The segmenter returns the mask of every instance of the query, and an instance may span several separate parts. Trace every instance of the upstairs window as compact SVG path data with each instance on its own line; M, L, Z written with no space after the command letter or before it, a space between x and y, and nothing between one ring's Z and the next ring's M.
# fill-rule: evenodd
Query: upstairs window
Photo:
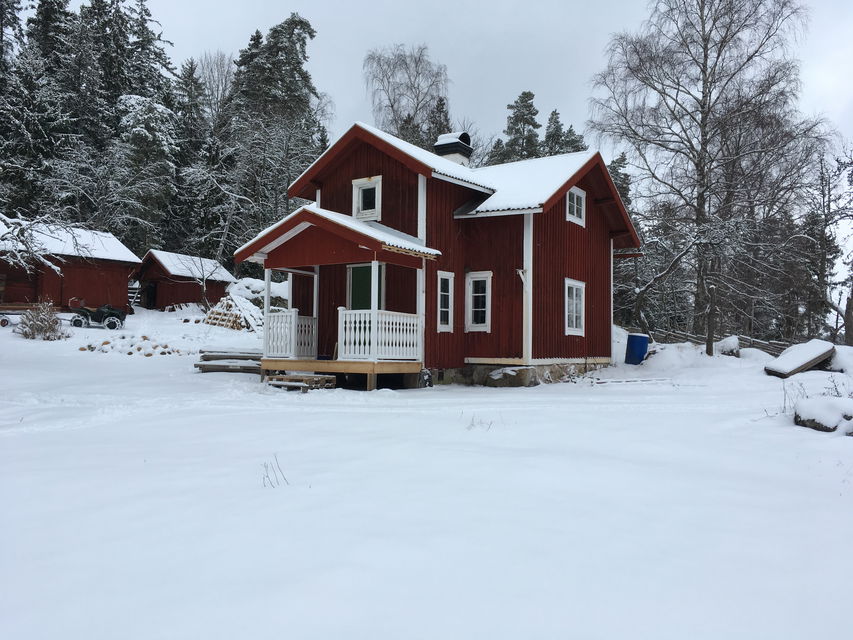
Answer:
M573 279L565 278L565 335L571 335L584 336L585 307L585 283Z
M353 180L353 201L352 212L353 216L361 220L381 220L381 176L373 176L375 177L364 178Z
M572 187L567 194L566 205L566 220L574 222L585 227L586 201L586 192L576 187Z
M454 273L443 271L438 271L437 316L437 332L453 332L454 289Z
M490 332L491 322L492 272L487 270L482 272L469 272L466 276L466 332Z

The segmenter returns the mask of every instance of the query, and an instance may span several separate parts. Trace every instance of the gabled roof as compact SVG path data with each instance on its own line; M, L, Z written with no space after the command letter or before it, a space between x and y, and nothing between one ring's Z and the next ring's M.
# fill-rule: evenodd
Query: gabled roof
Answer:
M607 172L603 159L598 151L586 151L532 159L478 168L467 167L416 146L362 122L356 122L289 186L291 195L308 199L313 198L316 185L313 181L333 162L336 156L353 142L361 140L396 159L414 172L458 183L480 192L484 195L481 201L466 212L466 218L497 212L517 213L542 211L553 203L570 184L598 164ZM624 224L624 233L630 237L629 244L639 246L639 239L628 214L608 174L608 186L615 195L613 201Z
M233 275L215 260L199 257L153 249L150 249L146 255L146 259L150 256L160 264L169 276L197 279L203 279L216 282L226 282L231 283L236 281Z
M38 224L31 227L33 246L36 250L45 255L98 259L137 264L141 262L135 254L111 233L61 225ZM0 251L13 250L12 243L20 244L15 240L6 240L0 243ZM0 223L0 235L7 228Z
M596 155L595 150L578 152L525 160L483 167L469 170L480 180L496 186L495 193L490 196L475 209L473 213L539 208Z
M441 255L440 251L427 247L424 242L415 237L398 231L374 221L362 221L350 216L320 208L314 204L303 206L262 232L235 252L235 261L240 262L248 259L257 253L265 253L280 245L282 237L289 232L297 234L296 228L300 225L313 225L331 229L338 227L353 233L368 245L372 245L377 249L396 250L430 258Z

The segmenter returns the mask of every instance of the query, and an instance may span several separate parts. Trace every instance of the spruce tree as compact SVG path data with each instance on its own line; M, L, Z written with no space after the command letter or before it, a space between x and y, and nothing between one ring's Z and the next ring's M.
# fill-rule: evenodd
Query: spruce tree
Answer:
M619 194L626 209L630 209L632 201L630 193L631 189L631 176L626 171L628 161L625 152L621 152L619 156L612 161L608 166L609 172Z
M542 156L546 156L583 151L588 148L584 141L582 134L577 134L571 125L565 130L560 118L559 112L555 109L550 113L546 128L545 135L543 139L540 152Z
M174 75L174 69L164 47L172 44L162 38L162 34L153 32L151 24L160 25L152 17L145 0L136 0L130 14L129 33L130 37L129 78L128 93L154 99L170 109L173 105L172 87L169 77Z
M451 132L452 128L447 102L444 97L439 97L427 116L426 129L424 140L426 149L431 150L437 139L442 134Z
M62 74L68 61L72 27L73 15L68 9L68 0L39 0L34 14L27 20L27 42L38 47L46 75L58 79Z
M20 15L21 9L21 0L0 0L0 95L3 95L9 77L12 71L15 50L21 45L23 37Z
M120 96L130 92L130 59L131 55L130 28L130 16L124 5L125 0L90 0L89 5L83 5L80 10L80 17L87 25L93 41L95 53L102 76L101 80L102 90L109 104L114 106Z
M507 161L512 161L538 157L540 152L539 145L539 136L537 131L542 125L535 120L539 112L533 104L534 94L529 91L523 91L512 104L506 105L510 112L507 118L507 123L504 133L507 137L505 144Z

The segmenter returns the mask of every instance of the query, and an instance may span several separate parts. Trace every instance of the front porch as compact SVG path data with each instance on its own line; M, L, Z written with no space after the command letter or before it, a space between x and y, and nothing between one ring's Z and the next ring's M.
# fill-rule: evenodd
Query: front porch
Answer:
M434 258L439 253L423 246L417 239L374 223L368 224L344 215L306 206L246 246L246 259L262 263L265 268L264 331L262 374L278 371L367 375L367 389L375 388L378 374L418 374L424 366L425 260ZM274 309L269 305L272 271L288 272L290 284L290 309ZM304 264L305 258L311 258L313 263Z

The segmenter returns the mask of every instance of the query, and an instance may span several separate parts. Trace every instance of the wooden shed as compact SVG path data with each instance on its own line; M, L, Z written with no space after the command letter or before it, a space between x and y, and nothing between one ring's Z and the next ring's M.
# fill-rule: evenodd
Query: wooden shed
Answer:
M28 304L43 300L49 300L59 307L67 308L74 297L87 306L99 306L105 303L128 311L128 281L130 274L140 265L140 259L112 234L72 227L42 225L33 231L33 240L51 266L42 264L28 271L13 265L3 259L3 247L0 245L0 304Z
M171 305L186 303L197 303L208 306L214 305L225 295L227 286L237 280L217 261L206 258L152 249L147 252L134 276L139 283L139 304L150 309L163 309Z

